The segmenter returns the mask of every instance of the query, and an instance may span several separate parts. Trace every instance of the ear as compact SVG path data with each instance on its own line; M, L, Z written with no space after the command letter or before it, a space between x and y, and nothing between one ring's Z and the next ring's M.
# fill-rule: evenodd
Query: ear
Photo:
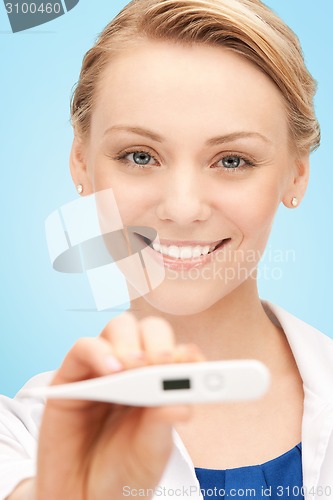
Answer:
M303 155L296 158L293 167L293 172L291 176L287 186L282 200L284 204L287 208L295 208L301 201L306 191L309 179L310 171L310 164L309 151ZM298 203L295 205L292 204L292 198L296 198Z
M79 137L75 136L73 142L70 155L70 169L72 178L76 187L81 184L83 188L82 195L86 195L94 193L92 178L88 168L87 163L85 152L85 148L82 141Z

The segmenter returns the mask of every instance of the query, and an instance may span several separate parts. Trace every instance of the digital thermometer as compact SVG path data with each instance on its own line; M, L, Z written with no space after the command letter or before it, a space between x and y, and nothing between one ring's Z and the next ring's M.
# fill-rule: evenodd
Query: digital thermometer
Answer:
M151 365L105 376L68 384L26 389L21 391L20 396L65 399L87 400L123 404L133 406L155 406L179 404L206 403L248 400L260 398L267 391L270 381L270 373L264 364L256 360L230 360L220 361L157 365Z

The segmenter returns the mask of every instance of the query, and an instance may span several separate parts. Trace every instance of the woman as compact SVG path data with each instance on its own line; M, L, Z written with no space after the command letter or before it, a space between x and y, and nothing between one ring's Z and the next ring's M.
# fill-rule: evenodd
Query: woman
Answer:
M309 171L309 153L319 145L319 128L313 111L314 81L306 69L297 38L260 0L137 0L129 4L106 28L93 48L86 55L71 107L75 135L71 156L71 173L80 196L112 188L124 224L155 228L161 241L152 251L163 255L165 278L162 284L145 296L132 301L131 310L111 321L98 338L81 340L75 344L52 379L52 384L67 383L149 364L224 359L255 358L267 364L273 381L267 395L256 402L186 406L149 409L83 402L48 401L43 413L43 401L3 401L1 456L11 458L1 466L2 495L11 499L118 499L128 496L175 496L201 498L200 485L208 497L234 496L277 497L333 498L333 403L328 381L333 379L333 349L331 340L278 307L259 301L255 269L266 244L276 211L281 202L293 210L300 203L307 187ZM41 375L29 385L44 385L51 375ZM34 465L38 436L38 459Z

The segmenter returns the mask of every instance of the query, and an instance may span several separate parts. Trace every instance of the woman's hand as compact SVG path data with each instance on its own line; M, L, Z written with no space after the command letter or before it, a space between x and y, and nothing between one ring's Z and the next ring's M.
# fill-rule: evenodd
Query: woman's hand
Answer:
M36 500L110 500L123 500L123 490L125 486L138 489L157 487L172 449L172 424L189 418L190 412L188 405L147 408L74 400L49 400L46 405L40 431L37 474L35 485ZM85 338L78 341L68 354L53 380L52 385L67 383L105 375L122 370L153 364L202 361L203 357L197 348L191 344L176 345L173 332L169 324L164 320L152 317L137 321L131 313L127 312L109 322L98 338Z

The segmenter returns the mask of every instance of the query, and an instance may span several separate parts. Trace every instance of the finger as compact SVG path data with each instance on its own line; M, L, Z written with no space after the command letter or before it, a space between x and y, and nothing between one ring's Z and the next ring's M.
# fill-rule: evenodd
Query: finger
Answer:
M126 368L131 368L142 365L144 361L144 353L140 338L139 326L138 322L133 314L127 311L111 320L102 332L101 337L107 340L112 346L112 348L118 358Z
M161 363L168 363L172 362L173 356L173 352L175 348L175 337L171 325L165 320L161 318L151 316L143 319L140 323L140 327L142 342L149 361L154 364Z
M113 371L118 371L122 369L121 362L115 356L111 344L101 337L96 338L82 338L77 341L66 356L61 366L53 379L52 384L60 384L78 381L109 374Z
M177 363L188 362L201 362L207 360L197 345L192 343L186 344L178 344L175 348L174 353L174 357L173 361Z

